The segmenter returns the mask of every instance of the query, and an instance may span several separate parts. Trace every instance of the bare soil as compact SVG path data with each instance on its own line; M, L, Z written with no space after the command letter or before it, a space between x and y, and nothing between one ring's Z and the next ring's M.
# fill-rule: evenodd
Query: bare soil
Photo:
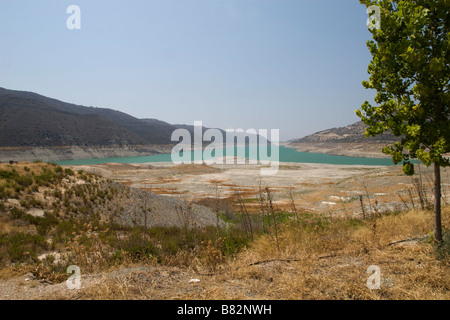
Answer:
M231 198L236 190L241 191L246 199L255 199L259 198L259 187L269 186L273 192L278 209L289 210L292 206L288 194L293 193L296 208L300 211L329 213L334 216L360 217L364 213L381 213L387 211L398 211L422 207L421 199L425 205L433 200L433 177L432 170L422 165L416 168L417 175L412 178L404 175L401 166L356 166L321 164L281 163L277 174L272 176L260 176L260 165L215 165L211 166L201 165L184 165L178 166L168 163L152 163L150 164L108 164L83 166L82 169L98 173L128 186L172 197L187 199L197 202L219 197L223 199ZM443 169L442 174L444 203L450 203L450 169ZM248 201L248 207L255 212L258 212L258 201ZM417 182L425 190L422 199L418 196ZM414 183L413 179L421 180Z

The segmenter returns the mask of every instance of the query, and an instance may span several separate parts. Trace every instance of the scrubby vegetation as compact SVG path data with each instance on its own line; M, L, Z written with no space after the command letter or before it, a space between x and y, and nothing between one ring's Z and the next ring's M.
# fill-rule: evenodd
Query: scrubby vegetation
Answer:
M149 227L145 225L125 226L114 222L115 214L125 209L112 206L110 201L120 192L99 177L82 171L75 172L52 164L35 163L24 166L8 166L0 170L0 189L2 193L0 199L0 267L14 267L28 265L31 269L40 269L40 276L59 281L66 279L65 269L70 265L78 265L85 272L95 272L122 264L151 261L164 265L192 265L193 261L199 261L209 270L215 270L218 263L238 252L250 242L245 231L229 219L227 228L215 226L201 228L185 218L192 215L180 206L180 219L182 227ZM32 214L29 209L40 209L42 214L38 216Z

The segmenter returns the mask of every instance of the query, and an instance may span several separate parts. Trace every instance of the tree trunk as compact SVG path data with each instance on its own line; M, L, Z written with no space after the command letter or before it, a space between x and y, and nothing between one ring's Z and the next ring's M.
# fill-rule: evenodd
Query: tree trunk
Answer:
M442 235L441 212L441 183L440 164L436 162L434 164L434 174L435 178L434 193L435 198L434 209L434 214L435 236L435 241L441 243L442 243L443 240Z

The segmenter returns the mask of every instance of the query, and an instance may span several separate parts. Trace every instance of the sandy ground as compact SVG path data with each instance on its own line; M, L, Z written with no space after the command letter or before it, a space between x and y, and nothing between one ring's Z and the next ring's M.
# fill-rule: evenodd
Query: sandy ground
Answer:
M270 176L260 176L261 165L174 165L170 163L128 164L111 164L71 167L75 169L83 169L106 177L133 187L169 196L186 198L196 201L219 197L223 198L232 197L236 190L242 191L245 198L249 199L248 205L254 212L258 211L259 186L270 186L279 209L289 210L293 207L288 195L292 193L297 210L318 212L341 216L358 216L365 213L405 209L420 205L416 187L411 177L404 176L401 166L356 166L296 163L281 163L277 174ZM420 166L417 170L418 174L412 178L421 179L426 192L426 200L432 201L432 185L433 177L430 169ZM450 169L442 170L443 190L443 200L450 203Z

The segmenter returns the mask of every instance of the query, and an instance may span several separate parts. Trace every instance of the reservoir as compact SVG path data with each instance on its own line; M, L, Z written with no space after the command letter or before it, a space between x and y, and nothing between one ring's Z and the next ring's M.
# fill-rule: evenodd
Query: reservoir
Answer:
M336 164L339 165L359 165L382 166L389 166L394 165L393 161L389 159L368 158L360 157L341 156L318 153L300 152L293 149L281 146L279 148L279 162L310 163ZM55 162L59 165L87 165L111 163L140 163L163 162L172 162L171 154L158 154L156 155L145 156L123 157L104 158L94 159L86 159L59 161ZM236 147L238 148L223 149L224 156L233 156L237 155L239 150L244 147ZM245 154L247 159L249 158L249 148L245 147ZM192 151L191 159L194 159L195 153L201 153L201 151ZM202 159L207 159L211 158L204 155Z

